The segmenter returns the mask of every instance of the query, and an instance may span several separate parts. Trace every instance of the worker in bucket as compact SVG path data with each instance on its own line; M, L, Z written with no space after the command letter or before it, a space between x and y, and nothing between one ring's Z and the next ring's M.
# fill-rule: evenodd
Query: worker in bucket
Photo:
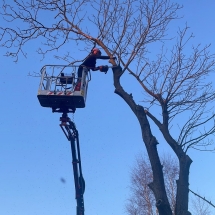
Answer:
M89 70L96 71L100 70L101 72L105 72L105 74L108 70L108 66L100 66L96 67L96 60L99 59L116 59L115 57L103 56L101 56L101 51L97 48L93 48L90 54L79 67L78 72L78 80L77 84L75 88L75 91L80 91L83 67L87 67L88 69Z

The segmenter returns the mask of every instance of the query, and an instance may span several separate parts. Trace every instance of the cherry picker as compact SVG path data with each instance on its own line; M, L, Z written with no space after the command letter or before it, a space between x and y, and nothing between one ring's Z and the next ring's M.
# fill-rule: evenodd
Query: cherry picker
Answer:
M86 99L87 95L88 83L91 78L87 68L83 67L81 82L78 79L76 70L78 66L52 65L47 65L41 68L41 79L37 96L40 103L42 107L52 108L52 112L62 113L62 117L60 117L60 126L69 142L70 141L72 157L72 162L74 178L75 188L75 197L77 202L76 213L78 215L84 215L84 200L83 196L85 188L85 183L82 172L81 158L80 151L79 138L79 134L77 129L73 121L72 122L68 116L68 113L74 113L77 108L84 108L86 105ZM76 84L79 82L80 87L76 91Z
M73 121L68 117L68 113L75 113L76 108L85 108L87 95L88 84L91 79L89 68L82 66L82 78L78 77L77 71L80 66L68 65L44 65L41 70L41 78L38 92L37 96L41 106L44 107L51 108L53 112L62 113L62 117L60 117L60 126L68 141L70 141L72 157L72 162L74 178L75 190L75 197L77 202L76 211L76 215L84 215L84 200L83 196L85 189L85 183L82 172L81 158L80 151L79 138L79 134L77 129ZM106 66L102 66L101 71L106 73L110 67Z

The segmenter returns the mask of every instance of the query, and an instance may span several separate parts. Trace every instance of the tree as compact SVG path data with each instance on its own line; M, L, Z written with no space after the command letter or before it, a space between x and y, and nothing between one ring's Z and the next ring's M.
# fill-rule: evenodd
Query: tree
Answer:
M139 155L136 160L134 166L131 171L131 183L130 187L131 193L128 199L128 203L126 205L126 210L128 215L156 215L157 211L155 205L155 199L152 192L148 186L148 184L153 180L153 175L148 158L145 156ZM179 167L175 159L174 159L169 155L161 157L161 162L163 166L164 178L168 199L169 199L172 212L174 215L176 200L176 192L177 188L176 183L179 173ZM209 209L210 204L214 207L213 205L204 198L202 199L198 196L191 199L191 208L193 215L210 215L211 213Z
M131 191L131 194L126 205L126 210L129 215L157 215L155 204L155 199L152 192L148 186L148 185L153 179L153 174L151 168L150 163L146 156L138 156L136 160L135 164L131 171L131 183L130 187ZM171 209L174 215L175 206L176 188L176 179L178 178L179 170L177 162L172 157L168 156L164 156L161 160L162 166L163 164L164 179L168 198L170 202Z
M196 199L192 199L192 203L193 213L195 215L211 215L211 210L210 212L209 207L210 205L208 204L203 200L198 197L194 198Z
M169 39L167 28L171 22L178 18L177 13L181 6L168 0L140 0L90 0L72 1L60 0L56 1L50 0L42 0L28 1L16 0L9 5L3 0L1 14L4 19L8 21L8 26L11 22L22 23L26 26L22 29L0 26L0 37L1 45L9 49L6 55L12 57L17 61L19 54L26 55L24 45L32 40L38 40L43 42L43 46L39 47L38 51L44 58L47 53L62 49L68 42L87 43L94 43L101 47L109 56L117 55L120 65L113 60L109 61L114 65L113 73L115 93L121 97L130 108L139 121L143 139L149 158L153 174L153 179L149 185L156 199L156 206L160 215L172 215L170 204L166 192L162 167L157 147L158 142L153 133L150 123L154 123L158 127L166 142L178 158L179 166L179 177L177 181L177 187L175 215L189 215L188 206L189 184L189 171L192 161L187 152L190 148L204 149L211 144L209 137L214 133L214 115L211 108L215 93L211 83L205 79L212 74L215 63L215 56L209 52L209 44L203 47L199 45L190 47L189 54L186 54L193 35L187 35L188 27L178 30L177 38L171 50L166 50L162 44ZM142 105L137 104L131 93L126 92L120 81L125 72L129 73L142 88L144 92ZM160 46L160 52L157 57L150 55L150 49L153 45ZM171 128L178 126L178 117L182 120L179 125L178 136L174 138ZM46 22L40 18L43 13L52 21ZM67 52L61 59L69 62L70 57ZM88 30L89 22L92 27Z

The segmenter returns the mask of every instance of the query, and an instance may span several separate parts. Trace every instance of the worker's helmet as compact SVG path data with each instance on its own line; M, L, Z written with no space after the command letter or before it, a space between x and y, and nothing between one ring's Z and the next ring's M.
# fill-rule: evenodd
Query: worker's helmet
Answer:
M98 55L99 53L101 56L101 51L97 48L93 48L92 51L93 54L95 50L96 51Z

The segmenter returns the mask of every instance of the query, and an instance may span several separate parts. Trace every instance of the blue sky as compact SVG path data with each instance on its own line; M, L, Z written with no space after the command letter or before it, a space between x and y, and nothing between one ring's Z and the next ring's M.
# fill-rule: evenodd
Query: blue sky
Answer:
M44 64L60 63L49 56L42 62L34 49L40 45L34 42L26 46L28 54L27 60L21 56L18 63L14 63L11 59L4 57L5 49L0 48L1 60L1 70L0 91L2 95L2 100L0 108L1 116L0 159L0 214L5 215L68 215L75 214L76 202L74 196L74 188L71 158L70 146L59 126L59 118L61 114L53 113L48 109L40 106L36 96L39 84L39 78L28 76L29 72L38 72ZM130 171L138 154L146 152L142 140L138 121L122 99L113 93L114 89L111 70L105 75L101 73L93 73L88 92L87 105L85 109L77 110L74 116L76 125L79 130L81 149L83 174L86 182L86 189L84 197L86 214L103 215L125 214L125 204L129 194ZM211 51L214 51L214 41L215 29L213 25L215 18L214 12L215 2L211 0L199 1L184 0L179 2L185 6L180 12L185 17L175 22L173 27L184 26L186 21L195 35L194 42L206 44L212 43ZM214 170L215 154L196 151L190 151L189 154L193 160L190 172L190 188L208 198L215 204L214 183L215 175ZM163 141L158 146L160 153L168 153L169 149ZM71 53L82 60L88 53L77 53L71 46ZM125 75L124 82L130 91L137 88L126 80L130 77ZM153 134L159 139L159 135L157 131ZM61 183L61 178L65 178L65 183Z

